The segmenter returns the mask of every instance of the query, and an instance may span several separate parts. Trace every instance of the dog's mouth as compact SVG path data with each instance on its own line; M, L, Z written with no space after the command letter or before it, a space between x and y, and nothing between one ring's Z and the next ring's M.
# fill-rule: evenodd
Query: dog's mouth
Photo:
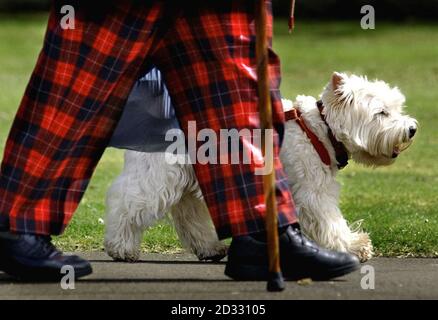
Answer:
M412 143L412 139L411 141L402 143L395 146L393 150L392 156L390 156L394 159L398 157L400 153L407 149L411 144Z
M393 150L392 157L393 159L398 157L398 156L401 152L399 147L397 145Z

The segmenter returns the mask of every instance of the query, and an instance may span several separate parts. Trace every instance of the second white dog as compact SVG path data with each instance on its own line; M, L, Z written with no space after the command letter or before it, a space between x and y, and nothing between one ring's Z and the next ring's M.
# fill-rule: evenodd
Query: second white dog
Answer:
M338 203L340 187L335 178L338 168L335 148L328 135L330 131L345 148L347 157L368 166L390 165L400 153L409 146L417 129L417 120L403 114L405 98L397 88L392 88L382 81L369 81L363 77L334 73L321 96L323 111L318 110L316 98L298 95L296 102L283 100L285 113L293 108L297 109L306 125L318 138L328 152L331 164L325 164L307 135L294 119L287 121L285 136L281 153L281 159L289 179L301 226L305 233L323 247L355 254L363 261L371 258L373 250L369 236L358 227L350 227L340 211ZM177 233L183 245L188 248L202 260L219 259L226 255L227 248L217 237L191 165L167 164L164 153L145 153L126 150L124 170L108 191L106 204L107 210L105 246L106 252L115 259L134 261L139 258L141 240L144 230L153 225L168 213L172 216Z

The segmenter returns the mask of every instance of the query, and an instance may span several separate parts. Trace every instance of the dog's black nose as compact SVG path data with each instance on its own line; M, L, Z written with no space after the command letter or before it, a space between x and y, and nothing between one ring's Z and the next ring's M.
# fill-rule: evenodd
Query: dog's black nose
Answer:
M417 128L413 126L412 126L410 127L409 128L409 138L413 138L417 130Z

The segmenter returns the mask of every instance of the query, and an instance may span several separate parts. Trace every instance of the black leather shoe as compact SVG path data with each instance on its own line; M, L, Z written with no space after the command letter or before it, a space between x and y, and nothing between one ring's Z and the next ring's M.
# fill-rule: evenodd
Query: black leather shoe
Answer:
M348 253L339 252L323 249L305 237L297 227L289 226L280 236L280 261L283 275L286 279L293 280L308 278L315 280L327 280L347 274L358 269L360 265L360 263L357 257ZM225 274L235 280L253 281L254 280L267 280L269 275L268 265L267 246L266 242L251 236L241 236L233 239L228 252L228 260L225 271Z
M25 234L13 234L9 232L2 232L0 235L0 270L18 279L28 281L59 281L65 274L61 273L62 267L67 265L72 266L75 272L74 276L76 279L93 273L89 262L74 255L66 255L61 252L52 244L50 236L41 236Z

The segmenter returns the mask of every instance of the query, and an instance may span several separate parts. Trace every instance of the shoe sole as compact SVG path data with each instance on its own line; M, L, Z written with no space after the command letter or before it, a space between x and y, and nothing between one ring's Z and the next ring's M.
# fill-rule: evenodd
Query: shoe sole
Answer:
M267 281L269 277L269 269L265 266L243 265L237 265L231 266L227 263L224 274L236 281ZM316 281L324 281L343 276L352 272L358 270L360 265L353 263L338 268L329 270L324 273L315 275L303 273L291 275L291 274L284 273L284 278L288 280L297 280L305 278L310 278Z
M0 270L20 281L43 282L58 282L67 275L62 273L58 270L50 270L38 268L34 268L24 267L20 265L8 265L0 264ZM74 276L75 280L91 274L93 271L91 266L75 270Z

